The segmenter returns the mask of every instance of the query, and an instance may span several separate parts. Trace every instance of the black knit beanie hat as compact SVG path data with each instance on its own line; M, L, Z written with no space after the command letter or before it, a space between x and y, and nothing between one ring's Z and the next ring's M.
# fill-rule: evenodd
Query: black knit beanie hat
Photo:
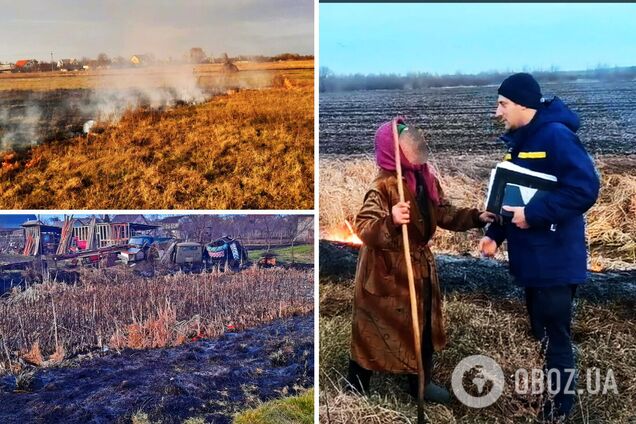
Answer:
M520 105L534 109L538 109L543 101L543 98L540 87L538 83L533 76L527 73L517 73L510 76L503 81L498 90L498 94L503 96Z

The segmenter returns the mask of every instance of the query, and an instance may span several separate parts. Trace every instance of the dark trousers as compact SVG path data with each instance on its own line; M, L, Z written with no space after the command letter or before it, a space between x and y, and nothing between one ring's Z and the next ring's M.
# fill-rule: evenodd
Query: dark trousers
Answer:
M555 378L551 383L552 392L556 393L553 400L547 403L545 413L549 416L567 416L571 411L575 400L574 393L576 386L576 377L570 380L571 374L575 372L575 363L571 337L572 305L576 289L576 285L565 285L561 286L534 288L526 288L526 304L529 315L532 335L541 342L546 361L545 366L546 375L549 370L556 370L559 375L558 382ZM573 394L564 394L566 390Z
M432 340L432 326L431 322L432 300L432 292L430 280L427 279L424 283L424 294L427 301L425 305L424 312L426 317L424 331L422 335L422 355L425 374L425 384L430 383L433 366L433 358L434 350ZM352 388L361 393L368 392L372 371L364 368L351 359L349 360L349 368L347 380ZM418 379L417 375L408 375L409 391L417 396Z

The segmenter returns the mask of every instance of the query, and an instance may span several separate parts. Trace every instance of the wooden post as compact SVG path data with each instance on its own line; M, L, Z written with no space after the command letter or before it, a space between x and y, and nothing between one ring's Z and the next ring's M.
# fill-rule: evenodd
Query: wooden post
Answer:
M424 423L424 411L423 407L424 389L425 378L421 348L421 339L419 325L418 308L410 249L407 224L402 224L402 232L405 262L407 268L412 324L414 339L413 337L418 370L418 424ZM400 202L405 202L404 189L402 179L402 170L400 156L399 136L397 126L397 119L393 119L392 123L392 127L395 150L395 157L397 176L397 180Z

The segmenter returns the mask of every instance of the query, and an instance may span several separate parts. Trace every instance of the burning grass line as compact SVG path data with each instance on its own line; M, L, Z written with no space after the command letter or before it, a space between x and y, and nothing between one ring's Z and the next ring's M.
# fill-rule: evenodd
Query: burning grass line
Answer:
M586 231L591 256L588 268L592 271L630 269L636 265L636 174L621 164L630 160L608 156L596 158L596 163L601 173L601 192L597 202L586 215L587 223ZM352 222L360 207L364 196L376 175L374 160L369 156L357 156L346 159L338 156L321 157L320 168L320 233L322 238L341 240L352 237L346 223ZM501 159L493 155L465 156L439 157L434 164L442 170L440 182L446 195L456 206L483 207L485 196L488 169ZM458 233L438 229L431 248L437 253L468 254L478 258L477 243L483 234L480 230ZM497 259L502 260L508 258L504 246L497 254Z

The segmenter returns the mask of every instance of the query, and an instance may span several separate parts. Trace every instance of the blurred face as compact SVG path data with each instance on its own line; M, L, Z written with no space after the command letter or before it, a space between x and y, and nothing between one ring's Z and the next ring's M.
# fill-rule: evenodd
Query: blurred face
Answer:
M400 148L408 161L414 165L421 165L426 163L428 155L428 147L422 131L415 128L406 128L399 137Z
M501 95L498 96L497 107L495 117L504 124L506 131L514 130L528 124L534 115L535 111L524 106L518 104Z

